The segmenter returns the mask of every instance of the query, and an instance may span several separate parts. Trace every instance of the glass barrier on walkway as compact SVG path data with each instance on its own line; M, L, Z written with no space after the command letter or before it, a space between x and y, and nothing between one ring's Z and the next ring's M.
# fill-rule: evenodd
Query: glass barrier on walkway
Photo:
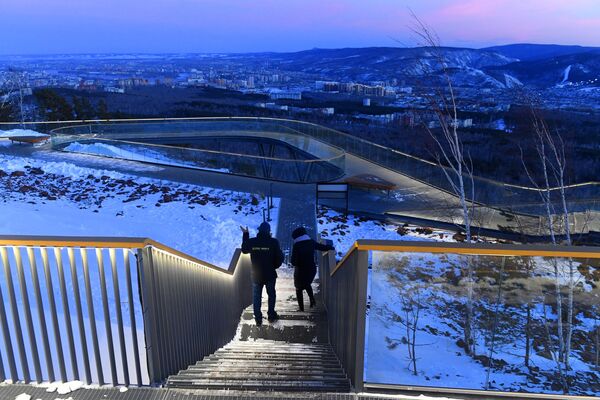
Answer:
M240 117L241 118L225 118L200 118L184 120L167 120L140 122L98 123L60 128L53 131L58 134L76 134L118 135L122 138L130 138L151 135L159 136L168 135L173 136L218 135L249 133L276 137L291 144L303 137L317 139L317 141L304 140L304 147L299 147L321 159L335 159L340 161L332 163L339 168L343 168L342 157L335 156L341 150L445 191L452 192L452 186L443 170L436 164L366 140L315 124L285 119ZM469 177L465 177L466 191L469 195L474 187L474 201L484 204L536 214L544 213L540 206L540 192L535 188L508 184L475 176L472 185ZM571 211L600 209L600 182L590 182L566 187L566 194ZM560 191L551 189L551 198L557 203L560 199Z
M343 175L345 154L335 147L327 145L304 134L294 132L275 124L252 121L212 121L189 122L101 124L66 127L55 130L52 138L54 147L62 150L167 165L208 170L281 181L310 183L335 180ZM242 138L269 143L281 142L293 149L290 156L286 158L269 154L251 154L185 147L179 145L195 145L204 139L213 137ZM177 145L170 145L174 141Z
M364 140L358 137L313 124L297 121L279 119L278 123L289 128L305 134L340 148L351 154L356 155L367 160L448 192L454 193L444 170L436 163L418 158L378 144ZM540 204L540 192L535 188L506 184L502 182L475 176L472 185L470 177L464 176L466 192L470 198L474 187L474 200L487 205L511 208L528 204ZM569 205L572 210L585 209L598 209L598 203L591 201L600 199L600 182L593 182L585 184L571 186L566 189L566 197L573 203ZM557 203L560 199L560 190L551 190L551 199ZM457 182L451 170L446 169L447 173ZM540 213L539 207L532 208L535 213ZM585 205L581 205L582 200L589 200Z
M365 383L492 391L600 396L600 263L599 254L574 258L549 256L478 255L475 248L471 254L456 254L450 249L444 253L389 251L370 251L369 298L365 346Z

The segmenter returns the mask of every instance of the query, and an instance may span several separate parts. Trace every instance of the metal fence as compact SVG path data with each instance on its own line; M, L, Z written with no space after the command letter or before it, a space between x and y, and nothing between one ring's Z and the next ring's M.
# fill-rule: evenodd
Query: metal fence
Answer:
M250 302L250 281L246 258L236 253L229 270L224 270L147 239L128 238L22 237L1 236L0 241L0 262L4 274L0 282L0 329L2 333L0 348L0 381L46 382L80 380L88 384L135 385L159 384L170 375L211 353L233 338L242 311Z
M333 252L326 253L321 257L320 272L321 285L329 318L331 343L357 391L443 393L483 396L507 396L515 398L592 398L600 393L596 369L598 345L594 338L600 331L593 321L600 306L599 294L600 248L586 247L503 245L359 240L340 262L336 263ZM574 304L572 364L564 379L558 376L550 353L557 342L558 317L552 314L557 308L557 288L563 293L564 308L570 298ZM473 269L472 312L473 329L477 332L477 354L464 353L451 331L463 326L468 283L462 268L470 263ZM523 391L511 391L510 386L501 376L503 367L509 368L508 375L520 383L521 376L503 358L522 365L523 358L515 353L523 353L533 376ZM462 385L444 379L449 368L457 368L458 362L468 378ZM439 350L424 352L423 346L432 346L440 341ZM423 372L437 365L437 378ZM387 332L375 319L386 316ZM527 351L516 345L516 341L527 340ZM450 318L446 331L438 324L445 318ZM411 356L408 349L412 339L416 353ZM410 317L415 328L410 337ZM419 315L410 307L419 307ZM478 387L480 379L487 384ZM532 384L549 379L545 384ZM464 365L459 362L464 359L469 361ZM479 367L480 376L474 372Z
M141 251L141 281L150 381L158 383L215 351L233 339L243 309L250 304L251 296L249 257L242 255L239 249L235 253L229 271L224 271L215 267L189 260L154 247L147 247Z
M321 253L321 260L319 269L321 289L328 315L328 325L331 344L354 387L358 392L363 390L364 351L367 296L368 268L368 251L353 251L336 267L334 251Z

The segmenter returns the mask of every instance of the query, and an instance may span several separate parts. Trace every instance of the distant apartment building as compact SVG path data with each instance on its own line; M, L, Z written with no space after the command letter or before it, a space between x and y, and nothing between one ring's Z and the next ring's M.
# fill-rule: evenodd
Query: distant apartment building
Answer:
M120 79L118 82L118 86L123 87L147 86L149 85L148 79L135 77L136 78Z
M110 93L121 93L121 94L125 93L125 89L121 87L108 86L104 88L104 91Z
M464 120L458 119L452 119L450 122L450 126L460 128L468 128L473 126L473 120L470 118L466 119L462 119Z
M268 102L270 103L256 103L255 106L259 108L263 108L271 110L280 111L288 111L289 107L286 105L277 105L279 104Z
M345 93L357 95L362 95L376 97L382 97L390 95L395 95L395 91L392 89L388 89L384 86L372 86L358 83L348 82L322 81L316 81L315 86L316 90L335 93Z
M313 108L293 107L289 107L289 111L294 112L292 113L309 114L319 114L326 115L330 116L335 114L335 108L331 107L319 108Z
M272 100L284 99L297 100L301 100L302 98L302 92L301 92L272 91L269 95Z
M92 91L96 91L99 89L99 85L93 80L81 80L77 86L76 88L77 90Z

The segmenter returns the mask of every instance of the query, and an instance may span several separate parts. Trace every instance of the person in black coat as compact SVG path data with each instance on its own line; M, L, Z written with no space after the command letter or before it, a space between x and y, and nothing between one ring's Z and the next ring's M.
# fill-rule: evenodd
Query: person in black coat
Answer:
M241 249L244 254L250 254L252 266L253 294L253 303L254 315L257 326L261 326L263 317L261 310L262 296L263 287L266 287L268 298L268 319L270 323L276 321L279 317L275 310L276 294L275 287L277 275L276 270L282 264L284 257L277 239L271 237L270 225L265 221L259 226L257 236L251 239L247 228L240 227L243 233L243 240Z
M320 244L309 237L304 227L299 227L293 231L292 236L294 242L291 255L291 263L294 267L294 283L296 290L297 299L299 307L299 311L304 311L304 306L303 291L306 291L309 297L311 307L315 306L315 299L311 285L316 274L315 251L325 251L334 250L333 246Z

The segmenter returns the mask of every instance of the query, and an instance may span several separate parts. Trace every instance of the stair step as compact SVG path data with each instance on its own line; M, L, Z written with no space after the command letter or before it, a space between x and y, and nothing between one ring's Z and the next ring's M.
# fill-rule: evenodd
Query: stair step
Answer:
M204 358L207 360L212 360L217 361L221 360L226 361L230 361L234 360L241 363L247 361L271 362L276 363L294 362L298 362L302 361L308 363L318 363L322 362L327 363L333 363L337 364L338 360L332 357L330 358L321 358L299 357L268 357L263 355L251 356L229 355L222 355L212 355Z
M321 351L323 352L299 351L269 351L245 349L246 350L228 349L223 349L215 352L214 355L220 355L233 356L237 355L241 356L266 357L272 358L281 357L285 357L292 358L290 357L307 358L336 358L331 352Z
M334 354L327 352L318 353L316 352L272 352L260 351L256 352L250 351L224 350L219 350L213 354L214 356L233 357L237 356L246 357L250 356L254 358L272 358L276 359L283 358L312 359L338 359Z
M249 348L256 349L254 348L277 349L292 349L299 348L306 349L325 350L332 351L332 347L326 343L313 343L309 344L301 343L290 343L272 342L264 340L257 341L240 341L233 343L227 344L222 348Z
M173 382L169 387L183 389L201 389L224 390L236 390L275 391L279 392L296 391L317 391L340 392L348 392L350 388L349 384L341 381L335 384L325 384L320 381L297 381L277 382L240 380L224 381L219 382L207 380L193 380L195 381Z
M224 380L239 379L241 375L246 380L266 380L270 381L287 380L320 380L322 381L345 380L346 376L342 373L338 371L328 371L327 373L319 374L309 373L308 371L292 373L289 371L279 371L274 369L270 371L264 371L261 373L251 370L246 370L246 373L240 375L238 371L220 370L211 372L201 371L183 371L177 376L183 380L196 379Z
M227 344L222 348L245 348L276 349L296 349L294 348L325 350L333 351L331 346L327 343L311 343L289 342L285 343L274 341L270 339L259 339L255 341L249 340L241 340L234 343Z
M257 368L261 367L266 368L271 368L288 369L288 368L309 370L312 368L321 370L342 369L338 362L317 363L307 362L281 362L273 363L275 362L267 363L263 362L249 363L244 363L225 361L213 360L215 361L208 361L193 365L187 368L205 367L222 368L234 368L238 367L243 368Z
M307 301L303 312L298 311L293 280L288 276L281 276L277 283L278 298L276 308L280 318L279 322L270 323L266 321L262 327L255 327L252 306L247 307L242 313L242 319L238 328L238 339L224 346L173 376L169 377L166 383L166 387L213 394L217 391L258 393L263 392L350 392L350 382L340 362L328 341L326 311L320 297L317 298L317 306L309 309ZM263 296L263 307L267 297Z
M329 374L338 375L344 375L344 374L339 367L331 367L311 366L310 368L302 366L290 366L284 369L286 370L276 369L270 366L256 367L251 368L242 366L220 366L216 365L206 366L196 366L194 365L185 370L180 371L179 375L190 375L206 373L210 374L216 371L223 372L242 372L283 374L304 374L308 371L315 375L325 375Z
M263 365L268 366L276 366L280 367L289 366L304 366L308 368L311 366L336 367L340 366L339 360L296 360L292 359L284 360L261 359L255 360L224 358L212 358L201 361L201 365L215 364L228 365L234 365L236 364L244 366L259 366Z

